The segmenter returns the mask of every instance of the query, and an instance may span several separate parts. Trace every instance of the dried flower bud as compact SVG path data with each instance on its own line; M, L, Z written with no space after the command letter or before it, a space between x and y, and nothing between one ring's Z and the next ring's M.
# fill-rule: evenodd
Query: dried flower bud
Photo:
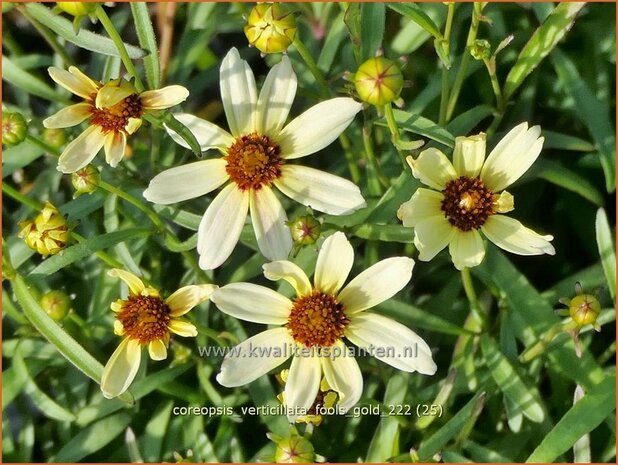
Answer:
M482 39L476 39L470 47L469 51L472 57L477 60L486 60L490 58L491 54L491 47L490 43L486 40Z
M40 301L41 306L50 317L56 321L60 321L66 317L71 307L71 300L67 294L58 290L54 290L48 292L43 295Z
M42 134L43 141L50 146L58 150L65 145L66 141L66 132L62 129L50 128L46 128Z
M358 69L355 75L355 86L361 100L373 105L380 106L393 102L399 99L399 95L403 87L404 82L402 73L398 65L393 61L380 56L368 59Z
M57 6L63 11L75 17L81 17L93 14L99 4L95 2L56 2Z
M75 190L75 197L86 193L90 194L96 189L100 180L100 174L96 167L92 165L87 165L87 166L71 174L71 182Z
M306 214L295 219L295 220L288 222L291 232L294 244L298 246L309 245L314 244L319 239L321 232L321 223L310 214Z
M47 201L42 211L38 214L34 220L22 221L19 225L21 229L19 236L24 239L28 247L45 256L56 254L64 248L69 238L69 229L65 219L60 213L57 208Z
M8 146L14 146L19 144L25 140L27 132L27 122L21 114L17 113L4 113L2 119L2 143Z
M285 52L292 43L297 30L295 16L291 13L284 11L278 3L259 3L251 10L244 31L249 43L265 54Z

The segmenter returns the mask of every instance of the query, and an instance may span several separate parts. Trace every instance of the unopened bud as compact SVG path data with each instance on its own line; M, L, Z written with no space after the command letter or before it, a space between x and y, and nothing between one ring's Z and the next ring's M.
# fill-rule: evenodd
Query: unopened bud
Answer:
M581 294L572 298L569 304L569 313L574 322L579 326L582 327L589 324L595 326L598 315L600 314L601 308L599 301L592 295L588 294Z
M34 220L21 221L19 225L21 229L19 237L23 238L27 246L44 256L53 255L62 250L66 245L69 239L69 229L66 220L60 213L57 208L47 201L42 211L38 214Z
M63 11L75 17L81 17L89 15L94 13L99 3L93 2L56 2L57 6Z
M67 294L58 290L54 290L48 292L43 295L40 301L41 306L50 317L56 321L60 321L66 317L71 307L71 300Z
M486 40L482 39L476 39L470 47L469 51L472 57L477 60L485 60L490 58L491 54L491 47L490 43Z
M58 150L65 145L66 141L66 134L63 129L51 128L46 128L42 134L43 141L50 146Z
M321 232L321 223L311 215L307 214L299 217L288 223L290 228L294 244L298 246L309 245L314 244L319 239Z
M399 99L399 95L403 87L404 82L402 73L398 65L393 61L383 57L375 57L367 60L359 67L355 75L355 86L361 100L373 105L380 106L393 102Z
M75 190L75 196L88 193L89 194L93 192L97 187L100 180L100 174L96 167L92 165L87 165L87 166L71 174L71 183Z
M19 113L4 113L2 116L2 143L8 146L14 146L19 144L25 140L27 133L27 123L24 117Z
M291 45L295 37L297 29L296 24L296 18L292 13L284 11L280 5L276 3L258 3L251 11L248 17L244 32L250 44L254 46L264 54L284 52Z
M315 463L316 459L314 448L310 441L297 434L293 434L288 438L282 438L277 442L275 454L274 458L276 463Z

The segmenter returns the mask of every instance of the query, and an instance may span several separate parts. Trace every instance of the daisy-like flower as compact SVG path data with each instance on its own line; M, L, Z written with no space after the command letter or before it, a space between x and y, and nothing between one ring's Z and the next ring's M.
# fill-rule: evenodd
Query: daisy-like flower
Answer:
M249 210L260 251L270 260L286 259L292 248L292 237L286 224L287 216L272 187L276 187L285 195L318 211L338 215L350 213L366 205L358 187L349 181L316 169L291 164L290 161L315 153L332 143L349 125L362 106L351 98L335 98L319 103L285 125L297 89L297 80L287 56L271 69L258 96L254 76L247 63L241 59L237 50L233 47L222 62L220 73L221 96L231 134L212 123L188 114L176 115L177 119L190 128L204 150L217 149L224 155L220 159L203 160L167 170L154 177L144 193L145 199L158 204L170 204L204 195L228 183L208 207L199 226L197 247L200 257L199 264L202 269L213 269L219 266L229 257L237 242ZM171 136L182 146L187 147L186 142L170 130Z
M115 334L124 337L108 361L103 371L101 382L101 391L106 398L113 398L125 392L133 381L140 364L142 347L147 346L151 360L164 360L167 356L167 349L171 332L184 337L197 337L197 330L193 324L181 318L195 306L208 299L217 286L208 284L184 286L165 299L161 298L158 290L145 285L138 277L129 272L119 269L113 269L108 272L109 276L117 277L126 283L129 289L128 298L117 300L110 305L115 314L114 329Z
M189 94L187 89L178 85L167 86L161 89L138 92L131 83L123 79L116 79L104 84L93 80L72 65L67 71L51 66L48 71L52 79L60 85L85 101L71 105L44 120L43 124L47 128L65 128L75 126L88 119L88 128L84 131L66 147L59 159L58 170L64 173L72 173L84 167L94 158L101 148L105 149L106 162L115 168L125 154L126 142L127 137L137 131L142 123L142 116L148 112L169 108L186 100Z
M241 343L228 353L217 376L218 382L227 387L235 387L249 383L278 366L293 356L286 382L284 394L289 420L293 421L305 414L314 403L318 394L323 374L329 386L339 397L337 411L345 412L360 399L363 387L363 379L352 350L344 344L344 338L388 364L400 370L431 375L437 370L429 346L414 332L398 322L366 310L390 298L404 287L411 277L414 260L404 257L393 257L380 261L357 276L347 286L343 286L353 265L354 251L343 233L337 232L324 241L318 256L313 287L306 275L297 265L285 260L264 264L264 275L271 280L285 280L295 288L296 297L292 300L266 287L247 283L232 283L216 290L210 298L222 312L247 321L281 326L260 333Z
M456 138L452 164L439 149L431 148L423 151L416 160L411 157L406 158L414 176L432 189L418 188L409 201L400 206L397 214L405 226L414 228L414 242L419 252L419 260L429 261L448 245L453 262L457 269L478 266L484 258L485 250L480 232L499 247L509 252L521 255L556 254L550 242L554 237L550 235L541 235L524 226L519 221L501 214L514 210L514 197L504 189L520 178L539 156L544 140L539 126L528 128L528 123L522 123L510 131L496 146L485 160L486 138L483 133L474 136Z

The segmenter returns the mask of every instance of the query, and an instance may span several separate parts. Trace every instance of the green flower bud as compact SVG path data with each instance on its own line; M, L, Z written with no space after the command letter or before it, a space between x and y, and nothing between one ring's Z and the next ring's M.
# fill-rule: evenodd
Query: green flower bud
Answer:
M403 76L399 67L394 61L381 57L375 57L367 60L359 67L355 75L355 86L361 100L373 105L381 106L398 100L404 83Z
M307 214L299 217L292 221L288 222L291 232L294 244L298 246L309 245L314 244L319 239L321 232L321 223L311 215Z
M65 145L66 141L66 132L62 129L48 128L43 131L42 136L44 142L55 149L59 149Z
M41 306L50 317L56 321L60 321L66 317L71 307L71 302L69 296L64 292L57 290L46 292L41 298L40 303Z
M87 165L87 166L71 174L71 182L76 192L76 196L87 193L89 194L96 190L97 187L100 180L100 174L96 167L92 165Z
M569 305L569 313L574 322L580 327L582 327L589 324L595 326L598 315L600 314L601 308L599 301L592 295L588 294L580 294L571 299Z
M285 52L292 43L295 37L297 29L295 16L291 13L284 11L278 3L259 3L250 12L244 32L250 44L254 46L264 54Z
M17 113L4 113L2 120L2 143L8 146L14 146L19 144L25 140L27 132L27 122L21 114Z
M490 43L486 40L482 39L476 39L470 47L469 51L472 57L477 60L486 60L490 58L491 54L491 47Z
M57 6L63 11L75 17L81 17L89 15L95 12L95 11L99 3L93 2L56 2Z
M297 434L293 434L288 438L281 438L278 440L274 457L276 463L314 463L316 459L316 455L313 446L310 441Z

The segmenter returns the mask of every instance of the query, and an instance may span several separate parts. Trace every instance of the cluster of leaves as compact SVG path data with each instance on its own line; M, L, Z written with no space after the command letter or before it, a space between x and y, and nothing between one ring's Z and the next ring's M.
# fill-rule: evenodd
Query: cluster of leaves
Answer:
M525 120L542 126L546 144L541 158L514 188L518 218L535 229L555 235L556 257L508 257L490 244L485 262L471 272L479 292L480 312L472 312L458 275L444 252L430 263L417 263L411 287L375 310L419 331L434 350L439 372L433 377L402 374L371 358L360 360L366 383L361 404L411 405L413 416L328 417L312 436L313 447L330 461L430 461L439 452L444 461L505 462L571 460L613 461L615 457L615 311L615 258L611 226L615 216L615 135L610 115L615 114L615 5L555 6L548 3L487 5L479 17L472 4L458 4L449 21L445 4L304 4L285 4L298 14L299 34L333 94L353 92L341 78L382 47L387 57L406 56L405 77L413 83L402 92L405 105L394 113L403 137L421 139L448 152L456 136L494 129L490 145L515 124ZM87 74L107 80L122 73L119 52L98 25L86 23L78 34L69 20L36 3L17 6L3 3L3 111L19 112L29 120L28 136L21 145L3 150L3 272L11 281L3 283L3 461L170 460L191 450L195 461L252 461L273 453L265 433L287 434L289 427L284 416L176 416L173 406L229 406L276 405L279 386L272 375L243 388L225 390L213 379L222 359L200 357L197 346L229 345L260 329L225 316L206 302L191 314L200 334L195 341L174 341L172 362L144 364L125 399L103 400L97 385L102 365L116 345L109 305L119 295L118 283L106 276L102 252L166 291L194 282L260 282L263 261L248 224L232 257L216 273L205 273L195 266L195 232L206 203L203 198L174 207L153 207L149 215L128 200L126 194L139 199L150 178L164 169L195 157L172 142L161 129L150 126L131 139L133 156L114 170L104 166L101 177L120 192L101 189L75 199L68 177L60 174L43 138L42 120L68 101L68 93L51 85L44 69L76 62ZM237 46L261 77L276 59L249 48L242 31L249 4L191 3L165 7L137 3L109 9L114 26L131 45L126 48L153 88L163 80L185 85L192 94L183 109L220 123L223 117L218 88L218 63L231 45ZM346 132L346 138L311 159L315 166L353 179L361 188L369 207L347 217L324 217L325 228L345 230L355 246L358 270L390 255L413 255L412 231L400 225L394 213L419 185L402 166L383 117L369 107ZM561 320L552 312L560 296L572 296L576 280L589 290L600 289L602 333L582 331L583 355L578 359L571 338L561 333L534 360L522 362L520 356ZM34 216L33 206L49 199L59 207L81 239L57 256L42 260L17 237L18 221ZM496 102L486 67L469 55L471 23L477 35L495 47L511 34L514 38L493 61L503 101ZM288 51L299 80L299 95L292 113L316 102L323 90L294 46ZM58 325L42 310L37 296L55 288L73 296L71 313ZM304 246L293 260L309 272L317 254L315 246ZM153 212L182 240L168 241L151 222ZM367 136L389 186L384 186L367 156ZM418 404L441 406L442 416L415 416ZM290 203L284 205L292 217L306 212ZM149 18L156 13L160 32L156 37ZM460 89L452 99L444 101L444 89ZM586 393L574 404L576 385Z

